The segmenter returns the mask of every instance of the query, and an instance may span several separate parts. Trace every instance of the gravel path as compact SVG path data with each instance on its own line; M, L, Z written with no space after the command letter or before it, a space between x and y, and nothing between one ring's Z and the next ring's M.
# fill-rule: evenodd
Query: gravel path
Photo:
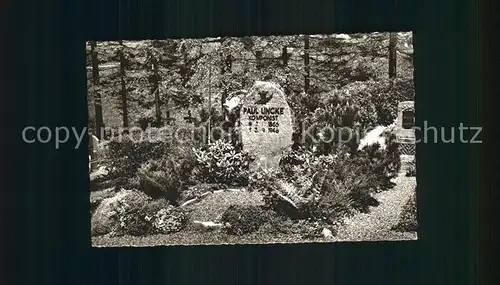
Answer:
M403 173L395 179L396 186L392 189L376 194L375 197L381 204L376 207L371 207L369 213L360 213L345 220L345 224L339 228L336 238L337 241L371 241L394 240L413 240L417 239L417 233L402 233L391 230L391 227L396 224L400 213L403 206L410 197L416 183L415 177L405 177Z

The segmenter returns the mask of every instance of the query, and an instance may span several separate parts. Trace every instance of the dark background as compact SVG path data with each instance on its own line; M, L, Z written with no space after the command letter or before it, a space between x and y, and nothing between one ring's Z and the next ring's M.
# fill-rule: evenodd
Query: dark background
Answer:
M85 40L103 40L284 34L389 31L415 31L416 124L422 127L425 119L429 125L448 127L460 125L489 127L483 121L487 98L480 96L486 87L482 84L488 78L478 51L484 49L479 30L484 23L477 15L492 11L475 1L309 1L243 0L111 1L10 1L1 8L2 34L14 37L2 43L2 62L8 63L2 71L3 85L1 109L9 140L1 140L2 159L10 172L2 171L0 185L6 185L8 198L1 201L2 218L1 243L0 282L11 284L294 284L482 284L490 268L486 263L483 229L490 218L477 210L488 210L487 171L484 145L448 144L421 144L417 146L419 240L415 242L377 242L290 245L218 246L91 249L87 164L87 146L74 150L75 141L70 141L57 151L52 144L24 144L20 133L25 126L74 127L81 129L87 125L85 50ZM486 143L486 132L480 138Z

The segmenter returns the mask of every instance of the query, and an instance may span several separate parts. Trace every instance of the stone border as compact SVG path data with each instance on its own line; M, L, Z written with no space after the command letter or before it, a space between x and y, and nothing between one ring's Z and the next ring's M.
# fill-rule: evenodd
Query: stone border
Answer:
M231 188L233 189L229 188L227 189L223 189L212 191L208 191L201 194L197 197L191 199L185 202L178 207L183 208L185 207L199 202L204 198L211 194L226 192L247 192L247 189L245 188L239 189Z

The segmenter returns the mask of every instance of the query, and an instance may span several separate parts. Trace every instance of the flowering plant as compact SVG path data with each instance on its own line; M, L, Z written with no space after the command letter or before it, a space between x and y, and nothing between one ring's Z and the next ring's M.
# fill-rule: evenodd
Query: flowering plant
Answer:
M239 185L246 184L248 180L248 168L252 158L245 152L237 152L233 145L222 140L218 140L212 144L211 143L207 149L195 149L195 153L198 166L204 179L209 183L216 183L235 184Z

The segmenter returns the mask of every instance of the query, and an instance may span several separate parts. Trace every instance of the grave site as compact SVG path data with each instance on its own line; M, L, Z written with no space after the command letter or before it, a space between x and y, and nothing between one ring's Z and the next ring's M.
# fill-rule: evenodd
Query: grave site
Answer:
M90 211L92 245L98 247L218 244L246 244L401 240L417 240L415 123L412 32L345 34L127 41L87 42L87 76L88 80Z

